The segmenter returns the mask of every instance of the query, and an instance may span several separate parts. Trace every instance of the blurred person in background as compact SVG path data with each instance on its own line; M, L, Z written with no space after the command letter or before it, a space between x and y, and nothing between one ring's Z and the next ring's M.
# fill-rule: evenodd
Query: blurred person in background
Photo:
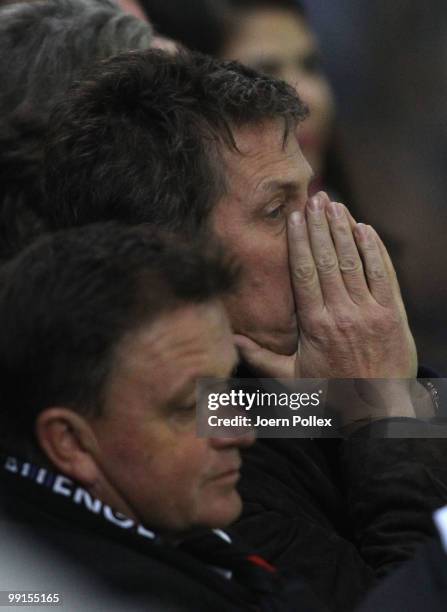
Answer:
M284 80L297 89L298 94L310 111L309 116L299 129L298 136L301 147L316 176L315 182L321 184L324 176L326 156L332 132L335 111L332 91L323 69L322 60L317 40L308 23L303 8L294 0L229 0L231 16L225 42L219 53L222 58L235 59L261 72Z
M96 60L101 60L123 51L149 48L153 40L153 32L150 24L122 11L113 0L27 0L20 2L11 2L0 8L0 151L0 259L13 254L42 229L39 208L41 201L41 178L40 174L44 140L51 109L72 82Z
M147 20L147 16L138 1L139 0L116 0L118 5L125 11L143 20Z
M116 0L117 4L126 12L131 14L140 19L148 22L148 17L138 0ZM157 35L155 35L152 40L151 47L163 49L170 52L174 52L177 50L177 46L175 42L169 38Z

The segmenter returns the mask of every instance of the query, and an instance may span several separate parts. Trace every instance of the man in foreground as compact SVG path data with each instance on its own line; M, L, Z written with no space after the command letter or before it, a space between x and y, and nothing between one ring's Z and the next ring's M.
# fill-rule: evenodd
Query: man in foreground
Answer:
M299 581L284 583L271 565L238 549L223 532L210 530L227 525L238 517L242 503L236 488L241 464L240 449L254 442L251 432L237 438L196 438L195 388L198 377L228 377L238 360L221 298L234 285L234 274L218 255L203 255L202 249L169 244L167 239L144 228L123 228L108 224L64 232L43 239L0 270L0 317L3 329L0 340L1 437L0 502L2 537L17 538L16 555L26 541L29 555L22 559L23 576L30 578L29 564L51 563L53 588L60 576L59 596L68 609L76 609L79 602L63 600L63 586L81 584L84 600L82 609L97 609L97 597L126 598L124 609L179 610L296 610L297 603L304 612L317 610ZM5 567L0 574L3 588L12 589L5 581ZM23 581L20 590L29 591L32 585Z

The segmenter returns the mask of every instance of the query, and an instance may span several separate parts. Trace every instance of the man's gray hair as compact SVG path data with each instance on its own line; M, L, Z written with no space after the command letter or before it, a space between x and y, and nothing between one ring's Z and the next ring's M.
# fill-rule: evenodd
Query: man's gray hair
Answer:
M30 210L37 206L40 198L40 168L44 138L51 109L73 81L78 79L95 61L110 57L124 51L150 48L153 34L150 25L123 11L111 0L28 0L0 6L0 244L0 257L8 255L8 242L15 249L14 243L20 243L20 234L26 232L33 214Z

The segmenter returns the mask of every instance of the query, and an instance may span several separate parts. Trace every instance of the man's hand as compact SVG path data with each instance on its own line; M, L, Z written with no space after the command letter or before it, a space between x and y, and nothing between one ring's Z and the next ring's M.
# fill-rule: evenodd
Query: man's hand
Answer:
M277 377L324 378L414 378L417 372L417 358L415 344L410 331L395 272L385 247L373 227L356 223L342 204L330 202L326 194L321 192L309 200L305 215L295 210L288 218L289 261L300 335L297 353L291 357L280 356L260 347L248 338L236 335L236 341L245 359L265 376Z

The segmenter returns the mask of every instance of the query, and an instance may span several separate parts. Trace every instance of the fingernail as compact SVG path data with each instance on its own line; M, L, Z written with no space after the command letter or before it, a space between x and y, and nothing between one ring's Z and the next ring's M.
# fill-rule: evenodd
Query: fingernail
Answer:
M357 235L360 239L366 239L368 236L368 227L367 225L362 223L358 223L356 226L355 230Z
M290 223L295 226L302 225L304 221L304 217L302 213L299 211L295 211L293 212L292 212L289 218L290 219Z
M340 204L336 202L330 202L328 206L328 212L332 217L337 218L341 217L342 213L342 208Z
M315 212L321 211L323 208L323 202L321 196L318 194L314 195L311 199L310 197L309 205L310 209Z

